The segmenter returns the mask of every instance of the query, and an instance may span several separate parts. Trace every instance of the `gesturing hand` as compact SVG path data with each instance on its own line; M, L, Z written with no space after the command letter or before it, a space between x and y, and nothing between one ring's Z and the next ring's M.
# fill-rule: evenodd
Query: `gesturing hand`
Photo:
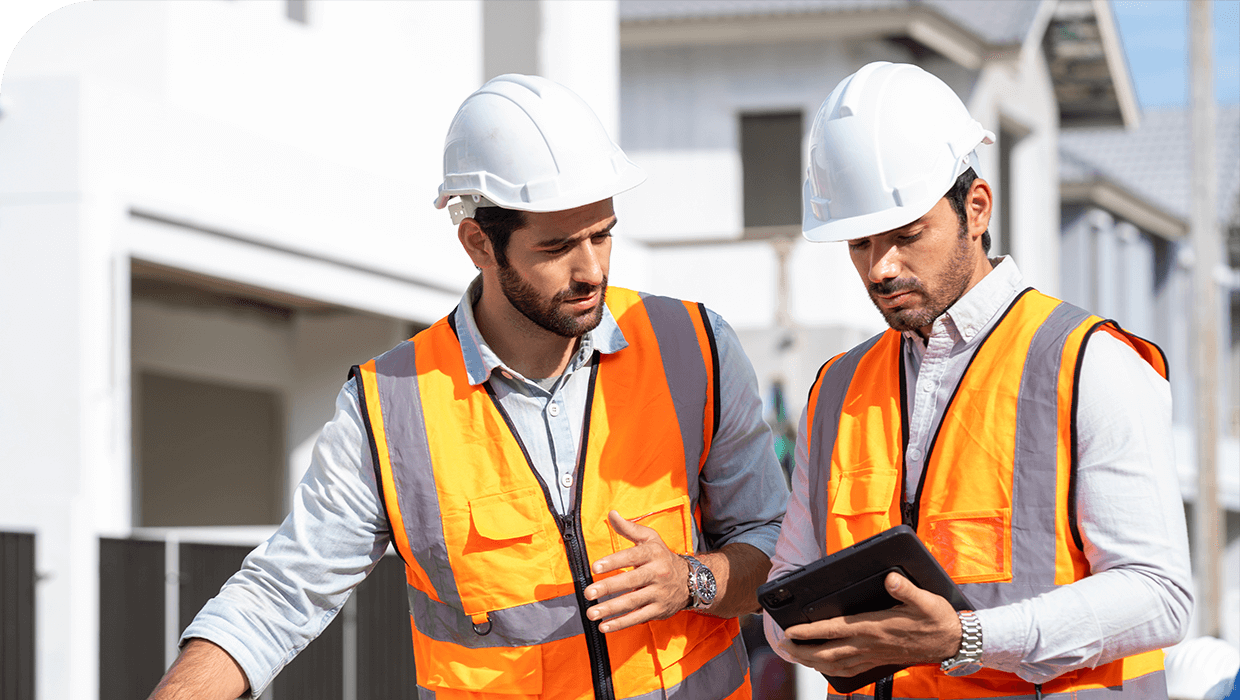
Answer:
M590 607L587 614L590 620L603 620L599 629L605 633L617 631L655 619L665 619L685 608L689 599L687 562L669 549L655 530L622 518L616 510L608 513L609 523L616 532L634 543L633 547L599 559L592 564L592 572L597 575L629 567L633 569L593 583L584 592L588 600L598 600L610 595L615 597Z
M958 652L961 636L959 620L950 604L946 599L917 587L899 573L891 572L884 582L887 590L900 604L887 610L840 617L789 627L779 645L798 662L831 676L850 677L880 665L936 663ZM792 640L830 640L820 644L796 644Z

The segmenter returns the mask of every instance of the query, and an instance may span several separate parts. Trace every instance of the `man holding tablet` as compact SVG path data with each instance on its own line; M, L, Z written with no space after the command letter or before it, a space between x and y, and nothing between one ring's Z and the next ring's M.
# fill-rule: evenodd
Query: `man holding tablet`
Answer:
M993 189L977 175L976 147L994 140L945 83L916 66L873 62L838 84L812 124L809 178L805 185L803 233L811 241L847 241L849 256L890 329L829 361L818 374L801 420L792 498L773 560L772 579L904 522L911 527L978 610L957 612L947 601L892 572L884 582L897 607L782 628L767 619L767 636L780 655L835 677L849 677L885 664L911 667L855 693L909 698L1050 697L1167 698L1161 649L1183 638L1191 610L1187 536L1174 466L1167 366L1158 348L1103 319L1026 287L1011 257L987 258Z

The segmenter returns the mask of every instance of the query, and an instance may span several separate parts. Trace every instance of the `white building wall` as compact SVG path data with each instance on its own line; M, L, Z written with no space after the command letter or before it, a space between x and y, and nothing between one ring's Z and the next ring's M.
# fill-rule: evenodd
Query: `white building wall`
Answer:
M11 371L0 406L0 529L37 533L37 676L38 700L98 696L98 537L129 535L132 525L129 260L136 259L350 309L345 317L302 319L286 329L247 332L216 328L212 338L253 341L240 365L201 353L187 338L146 338L135 348L134 367L166 363L178 372L262 381L282 390L286 403L290 486L305 469L307 452L349 365L400 339L410 322L428 323L448 312L473 274L445 213L430 206L440 178L442 140L457 105L481 82L481 2L310 2L307 25L287 20L284 2L120 1L65 6L31 29L7 61L0 120L0 302L0 326L7 330L0 359ZM614 2L589 3L573 9L547 2L541 59L550 73L584 93L606 123L615 126L617 46ZM644 250L619 245L634 269L646 265ZM211 331L209 319L181 319L177 328ZM644 272L617 273L613 277L644 282ZM139 314L180 312L139 308Z
M777 320L777 292L780 275L771 243L743 241L742 175L738 115L749 112L802 111L805 137L823 100L840 80L872 60L913 61L906 48L874 38L850 40L794 41L779 45L753 43L623 48L621 52L621 146L650 176L646 184L628 196L625 223L632 235L654 244L652 291L703 301L737 327L756 368L764 396L776 379L786 387L790 408L799 412L814 371L831 356L886 327L870 301L842 244L813 244L797 239L792 242L785 273L788 287L788 319ZM1039 47L971 70L934 56L923 64L957 91L976 119L998 134L1001 118L1025 135L1013 153L1014 253L1028 282L1054 295L1058 290L1059 207L1056 158L1058 114L1050 76ZM1000 188L998 147L979 148L983 176ZM790 333L794 342L779 341Z

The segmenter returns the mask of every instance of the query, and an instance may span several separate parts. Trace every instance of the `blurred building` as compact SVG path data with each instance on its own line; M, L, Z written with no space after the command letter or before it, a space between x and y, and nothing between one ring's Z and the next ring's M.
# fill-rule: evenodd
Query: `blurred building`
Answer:
M841 247L800 240L800 196L808 127L822 99L839 80L873 59L914 62L943 77L999 140L980 152L982 175L996 185L995 252L1015 254L1030 284L1111 315L1163 345L1177 369L1189 342L1184 244L1188 199L1125 163L1125 140L1163 132L1160 114L1139 115L1108 4L1102 0L841 0L392 2L123 0L73 5L50 15L28 33L9 60L0 91L0 363L9 368L0 413L0 664L11 687L30 682L38 699L142 697L172 657L177 633L252 547L278 524L347 370L449 312L473 275L445 213L430 207L440 176L442 139L456 106L485 79L509 71L543 74L579 92L650 178L621 198L611 283L705 301L737 328L785 435L821 362L883 328ZM328 698L397 697L408 657L388 639L409 642L400 591L368 581L323 638L311 645L269 692L280 700L329 687ZM1227 222L1237 222L1235 158L1219 155L1220 174L1229 178ZM1191 448L1189 402L1176 387L1178 443ZM1237 483L1222 473L1230 539L1236 539ZM1178 453L1190 500L1192 451ZM393 561L372 580L404 580ZM1228 368L1240 362L1234 322ZM1237 309L1233 246L1231 314ZM1220 111L1220 129L1237 119Z

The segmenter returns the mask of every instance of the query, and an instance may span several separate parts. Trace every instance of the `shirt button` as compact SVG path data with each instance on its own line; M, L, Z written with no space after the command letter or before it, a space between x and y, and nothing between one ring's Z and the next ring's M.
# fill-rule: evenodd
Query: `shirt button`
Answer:
M908 451L908 456L910 460L915 462L920 461L923 455L921 450L917 448L913 448Z
M560 412L559 405L553 401L548 407L548 412L550 416L554 417L558 416Z
M917 388L923 393L929 393L931 390L930 384L924 383Z
M563 488L571 488L573 481L571 474L563 474L560 479L560 483Z

